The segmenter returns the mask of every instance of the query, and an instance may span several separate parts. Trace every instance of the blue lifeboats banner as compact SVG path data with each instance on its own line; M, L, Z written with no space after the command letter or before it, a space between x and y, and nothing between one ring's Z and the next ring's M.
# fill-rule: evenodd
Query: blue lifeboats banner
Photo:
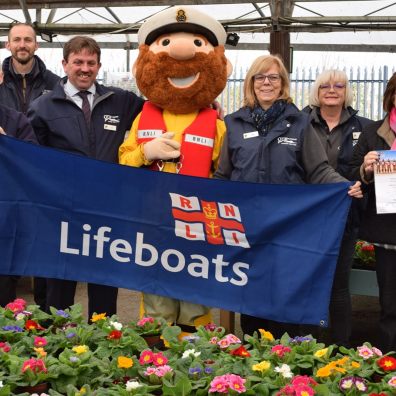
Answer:
M86 281L153 293L284 322L326 325L330 291L341 239L350 203L347 193L349 183L318 185L272 185L232 182L162 173L98 161L0 136L0 273Z

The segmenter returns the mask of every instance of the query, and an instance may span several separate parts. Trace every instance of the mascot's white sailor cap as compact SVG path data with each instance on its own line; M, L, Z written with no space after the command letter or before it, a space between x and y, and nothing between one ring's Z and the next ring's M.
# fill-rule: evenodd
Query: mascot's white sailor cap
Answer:
M138 32L138 43L150 45L160 36L167 33L186 32L198 34L203 34L213 46L224 45L226 40L227 35L225 29L217 20L206 14L196 9L185 6L176 6L167 9L149 18L143 23Z

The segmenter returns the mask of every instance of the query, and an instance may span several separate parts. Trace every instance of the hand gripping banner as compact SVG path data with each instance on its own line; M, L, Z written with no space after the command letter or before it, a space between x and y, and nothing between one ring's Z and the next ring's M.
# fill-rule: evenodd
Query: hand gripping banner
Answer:
M169 174L111 164L26 143L0 135L0 273L86 281L153 293L284 322L326 325L330 291L341 239L350 203L347 193L348 183L320 185L272 185L232 182Z

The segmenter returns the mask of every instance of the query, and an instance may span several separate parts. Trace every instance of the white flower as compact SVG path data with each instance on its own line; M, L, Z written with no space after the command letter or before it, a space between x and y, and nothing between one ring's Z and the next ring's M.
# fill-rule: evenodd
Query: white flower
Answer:
M285 378L291 378L293 377L293 373L291 371L290 366L286 364L282 364L282 365L275 368L275 371L279 373Z
M4 385L3 386L3 381L0 381L0 387L1 389Z
M22 320L27 316L23 313L18 313L15 317L15 318L17 321Z
M187 350L183 352L182 358L186 358L190 356L196 357L200 356L201 352L195 351L195 349L187 349Z
M111 321L109 322L111 326L113 326L114 329L119 331L121 330L123 326L122 323L118 322Z
M143 385L138 382L139 381L134 381L130 380L126 383L126 389L127 391L131 391L138 388L142 386Z

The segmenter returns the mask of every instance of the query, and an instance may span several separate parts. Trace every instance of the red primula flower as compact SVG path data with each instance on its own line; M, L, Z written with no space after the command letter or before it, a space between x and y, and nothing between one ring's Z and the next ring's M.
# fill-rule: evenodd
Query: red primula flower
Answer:
M26 331L27 330L44 330L44 328L36 322L33 320L27 320L25 324Z
M153 362L153 355L154 355L152 351L150 350L145 350L143 351L142 351L139 359L139 363L142 365L149 364Z
M22 371L23 373L28 370L29 370L35 373L43 372L47 373L47 369L43 360L39 359L32 358L25 361L24 362L22 367Z
M154 353L152 357L152 361L154 365L158 367L158 366L162 366L167 364L168 360L161 352L157 352L159 353Z
M230 354L235 356L246 357L251 357L251 354L246 350L244 346L241 346L237 348L230 351Z
M120 339L122 336L122 332L117 330L112 330L114 331L111 331L107 338L110 339Z
M392 371L396 369L396 359L390 356L385 356L377 360L377 365L385 371Z

